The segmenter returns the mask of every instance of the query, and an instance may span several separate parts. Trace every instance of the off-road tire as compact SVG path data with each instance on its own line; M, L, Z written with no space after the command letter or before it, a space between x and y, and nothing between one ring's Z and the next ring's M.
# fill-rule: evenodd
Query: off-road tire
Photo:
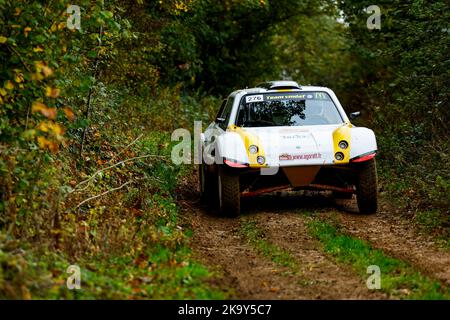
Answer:
M218 192L217 196L218 208L220 214L226 216L231 217L235 217L239 215L240 211L240 189L239 176L219 166L218 170L217 181L217 188Z
M358 164L358 173L356 189L357 199L357 203L359 210L360 214L373 214L377 212L378 193L377 178L376 163L375 159L372 159Z

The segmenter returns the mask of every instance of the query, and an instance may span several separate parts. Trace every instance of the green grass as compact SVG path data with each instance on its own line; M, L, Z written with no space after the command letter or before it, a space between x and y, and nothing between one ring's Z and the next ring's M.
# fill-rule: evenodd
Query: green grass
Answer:
M283 267L287 267L292 273L299 273L299 268L294 258L290 252L278 246L266 239L264 233L257 225L255 221L243 221L241 225L240 231L248 240L251 245L257 249L259 253L268 258L272 261L279 266Z
M308 222L308 232L322 243L325 251L335 257L337 261L351 265L361 277L368 278L367 267L371 265L378 265L381 271L381 290L392 296L404 299L450 299L450 293L448 288L443 286L440 282L431 279L423 275L405 262L387 255L383 251L372 248L367 242L344 234L338 231L336 227L326 222L315 220Z
M220 289L211 285L209 281L213 275L203 266L192 260L188 249L184 247L174 253L166 248L155 247L149 256L141 259L123 259L116 257L111 258L99 257L90 260L85 265L81 264L81 289L69 291L64 284L55 286L46 294L44 298L65 299L186 299L224 299L225 295ZM67 267L65 264L61 264L61 268ZM63 280L67 276L62 274Z

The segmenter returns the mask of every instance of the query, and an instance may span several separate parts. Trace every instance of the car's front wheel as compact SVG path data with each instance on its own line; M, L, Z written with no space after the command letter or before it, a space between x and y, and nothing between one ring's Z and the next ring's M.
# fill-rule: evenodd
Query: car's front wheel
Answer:
M219 166L218 171L217 181L218 191L218 205L220 214L232 217L238 216L240 212L240 192L239 175L229 171L223 169L223 167Z
M371 160L358 164L358 173L356 189L357 199L357 203L359 210L360 214L371 214L376 213L378 204L378 196L377 177L376 164L375 159L371 159Z

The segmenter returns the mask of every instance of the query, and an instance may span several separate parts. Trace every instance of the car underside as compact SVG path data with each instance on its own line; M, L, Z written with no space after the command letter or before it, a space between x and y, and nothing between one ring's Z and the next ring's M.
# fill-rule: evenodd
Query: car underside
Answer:
M217 199L223 204L215 203L228 215L235 215L239 214L241 198L257 196L261 194L286 189L332 191L335 198L351 199L353 194L357 194L357 201L360 212L366 214L374 213L377 208L377 200L375 158L371 157L364 161L340 165L287 166L278 168L275 174L267 175L262 175L260 169L252 168L237 168L222 164L205 165L201 166L200 180L206 181L207 186L200 186L209 196L209 200ZM226 194L220 194L226 189Z
M260 174L259 170L249 169L245 171L237 172L240 178L240 189L242 197L249 196L286 188L295 188L296 190L305 189L328 190L351 194L355 192L354 186L356 182L357 174L357 170L354 165L348 165L344 166L301 166L285 167L279 168L278 172L274 175L265 176Z

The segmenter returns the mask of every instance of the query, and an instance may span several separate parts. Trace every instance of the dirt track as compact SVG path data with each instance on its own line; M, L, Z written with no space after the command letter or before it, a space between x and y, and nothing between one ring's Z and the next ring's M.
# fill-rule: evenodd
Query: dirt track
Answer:
M348 266L337 262L322 251L320 243L307 234L305 224L309 214L331 216L338 220L347 233L369 241L374 246L393 256L409 262L425 274L450 284L450 252L437 248L430 239L418 235L414 228L397 214L389 212L387 205L383 205L376 215L368 216L361 216L354 213L355 204L350 201L339 204L334 203L331 197L321 194L308 195L287 193L265 195L249 199L243 202L243 212L241 217L233 219L219 217L198 202L196 192L183 193L184 218L189 222L194 233L192 244L196 258L221 274L224 286L233 289L235 298L246 299L386 299L390 297L379 291L367 289L365 280ZM288 273L285 267L280 267L257 251L239 230L243 219L254 221L264 230L266 239L289 252L294 258L300 270L296 273Z

